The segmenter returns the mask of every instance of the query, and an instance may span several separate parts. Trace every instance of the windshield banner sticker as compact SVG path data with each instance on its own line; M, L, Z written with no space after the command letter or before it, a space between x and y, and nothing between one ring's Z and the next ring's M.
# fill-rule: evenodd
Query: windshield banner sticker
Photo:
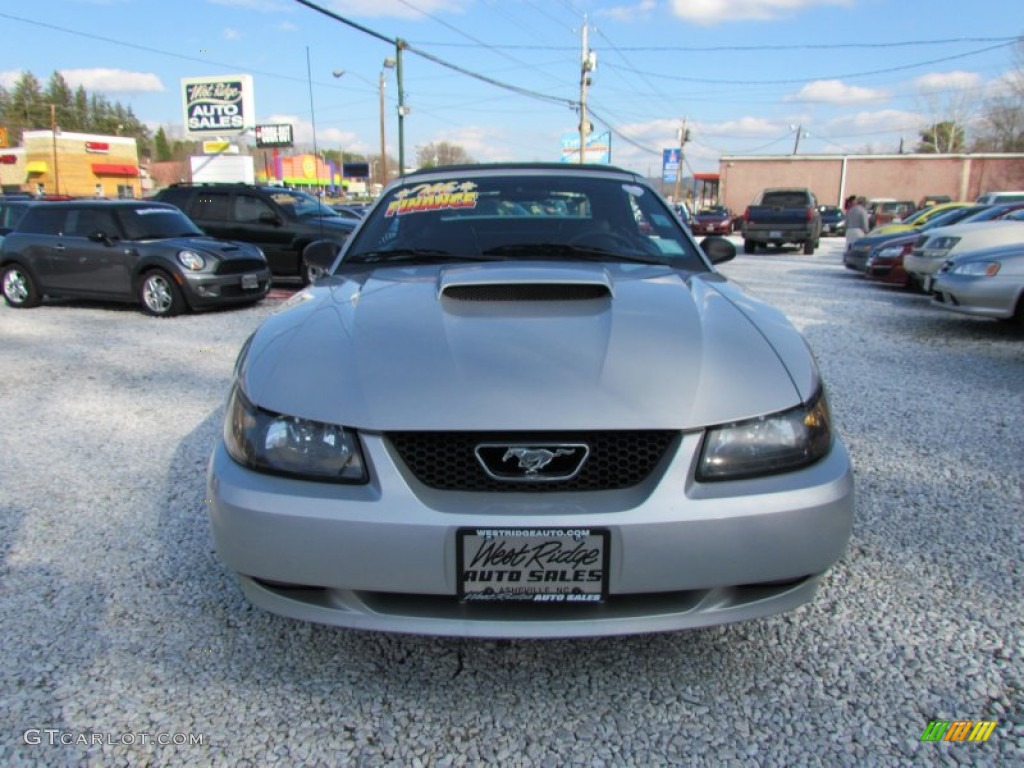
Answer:
M385 212L386 217L397 215L401 216L406 214L460 208L476 208L478 194L475 183L453 181L433 184L422 184L398 191Z

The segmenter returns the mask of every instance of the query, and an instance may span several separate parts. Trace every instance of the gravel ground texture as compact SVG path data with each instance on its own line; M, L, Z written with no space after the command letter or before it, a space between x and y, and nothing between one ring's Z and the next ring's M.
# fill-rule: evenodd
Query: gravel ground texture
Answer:
M787 615L706 630L610 639L543 641L463 641L349 631L283 619L250 607L212 549L204 499L206 462L219 431L234 358L243 339L280 304L158 321L133 308L60 302L24 312L0 306L0 413L4 413L0 462L0 765L353 765L357 766L1024 765L1024 581L1021 564L1024 499L1024 334L999 323L962 317L931 307L925 298L871 283L841 267L841 240L827 240L813 257L789 250L736 258L721 271L786 312L807 338L823 370L836 423L853 457L858 491L854 536L847 554L826 578L815 602ZM996 720L999 725L986 743L922 743L930 720Z

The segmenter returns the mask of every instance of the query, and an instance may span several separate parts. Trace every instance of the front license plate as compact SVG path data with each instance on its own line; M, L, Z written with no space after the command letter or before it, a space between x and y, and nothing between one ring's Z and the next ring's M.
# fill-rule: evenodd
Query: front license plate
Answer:
M781 239L782 235L781 231L770 231L769 233L769 237L773 239Z
M476 528L457 530L458 595L461 602L488 602L519 601L535 603L601 603L607 596L609 547L609 531L593 529L501 529Z
M258 275L254 274L244 274L241 278L241 286L243 290L253 290L259 287Z

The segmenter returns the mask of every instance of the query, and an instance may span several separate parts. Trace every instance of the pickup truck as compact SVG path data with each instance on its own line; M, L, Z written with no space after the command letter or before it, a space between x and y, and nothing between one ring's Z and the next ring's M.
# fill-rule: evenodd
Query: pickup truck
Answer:
M821 216L816 199L812 191L806 188L769 188L762 191L745 210L743 228L745 254L756 253L758 246L779 245L790 243L802 245L804 254L811 255L819 243L822 227Z

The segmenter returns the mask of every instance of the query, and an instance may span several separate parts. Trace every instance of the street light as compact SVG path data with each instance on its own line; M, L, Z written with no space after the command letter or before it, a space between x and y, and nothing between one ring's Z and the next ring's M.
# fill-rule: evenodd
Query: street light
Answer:
M396 60L392 58L385 58L382 64L383 68L379 75L379 98L380 120L380 155L381 159L380 182L383 187L387 182L387 168L385 134L385 121L384 100L385 78L384 69L392 69L396 67Z

